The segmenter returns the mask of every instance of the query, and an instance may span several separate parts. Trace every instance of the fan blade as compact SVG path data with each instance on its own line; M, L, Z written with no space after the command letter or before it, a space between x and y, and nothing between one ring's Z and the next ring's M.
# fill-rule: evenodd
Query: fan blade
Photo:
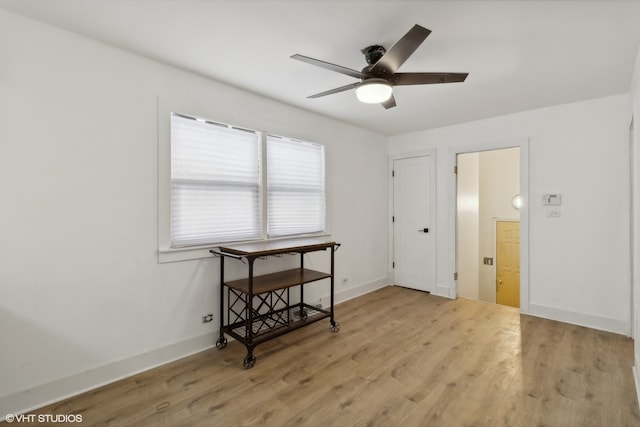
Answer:
M418 25L414 25L414 27L410 30L378 60L371 70L371 74L382 77L389 76L395 72L413 53L427 37L432 31Z
M396 105L395 99L393 95L391 95L391 97L387 100L380 104L386 109L389 109L395 107Z
M355 88L361 84L361 82L357 82L330 90L313 95L306 97L309 98L317 98L349 90Z
M351 69L334 64L323 61L309 57L297 54L291 56L291 58L327 69L333 71L350 76L355 78L362 79L364 78L364 74L359 71Z
M469 73L434 73L426 72L424 73L395 73L389 80L392 85L410 85L433 84L445 83L464 82Z

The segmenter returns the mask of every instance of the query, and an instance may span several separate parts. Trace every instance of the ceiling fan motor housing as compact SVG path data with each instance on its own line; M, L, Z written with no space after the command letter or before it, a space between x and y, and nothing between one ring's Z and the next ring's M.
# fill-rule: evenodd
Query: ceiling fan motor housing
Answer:
M366 60L369 65L373 65L377 63L380 58L386 53L386 49L382 46L378 45L372 45L360 50L364 55Z

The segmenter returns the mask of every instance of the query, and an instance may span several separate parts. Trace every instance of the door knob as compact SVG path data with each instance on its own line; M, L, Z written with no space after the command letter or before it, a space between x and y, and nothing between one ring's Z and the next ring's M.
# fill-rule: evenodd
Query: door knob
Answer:
M429 229L428 228L424 228L417 231L420 231L418 232L428 233L429 231Z

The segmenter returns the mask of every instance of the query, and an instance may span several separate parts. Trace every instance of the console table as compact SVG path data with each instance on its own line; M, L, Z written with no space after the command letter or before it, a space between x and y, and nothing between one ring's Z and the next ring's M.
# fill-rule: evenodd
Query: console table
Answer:
M245 345L247 353L242 365L248 369L255 365L256 358L253 353L254 348L259 344L320 320L330 318L330 331L337 332L340 327L334 317L334 252L340 247L339 243L319 238L310 239L291 239L222 246L209 251L220 258L220 335L216 342L216 348L223 349L227 344L225 333ZM256 259L282 255L284 254L299 255L299 267L264 275L254 276L254 263ZM304 303L304 284L329 278L330 284L330 309L325 309ZM330 273L304 268L304 257L306 253L328 250L330 254ZM228 258L241 261L248 266L248 275L245 279L226 281L225 276L225 260ZM290 288L300 286L300 302L290 304ZM226 292L226 323L225 320L225 288Z

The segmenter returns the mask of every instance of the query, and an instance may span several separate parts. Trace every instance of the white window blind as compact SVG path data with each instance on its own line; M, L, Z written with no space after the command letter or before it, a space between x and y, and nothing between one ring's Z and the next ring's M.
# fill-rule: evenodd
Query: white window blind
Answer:
M317 144L302 142L268 135L267 140L267 235L271 237L321 232L325 230L325 165L324 146Z
M182 247L262 238L261 165L261 152L259 135L255 132L189 118L176 114L171 115L171 247Z

